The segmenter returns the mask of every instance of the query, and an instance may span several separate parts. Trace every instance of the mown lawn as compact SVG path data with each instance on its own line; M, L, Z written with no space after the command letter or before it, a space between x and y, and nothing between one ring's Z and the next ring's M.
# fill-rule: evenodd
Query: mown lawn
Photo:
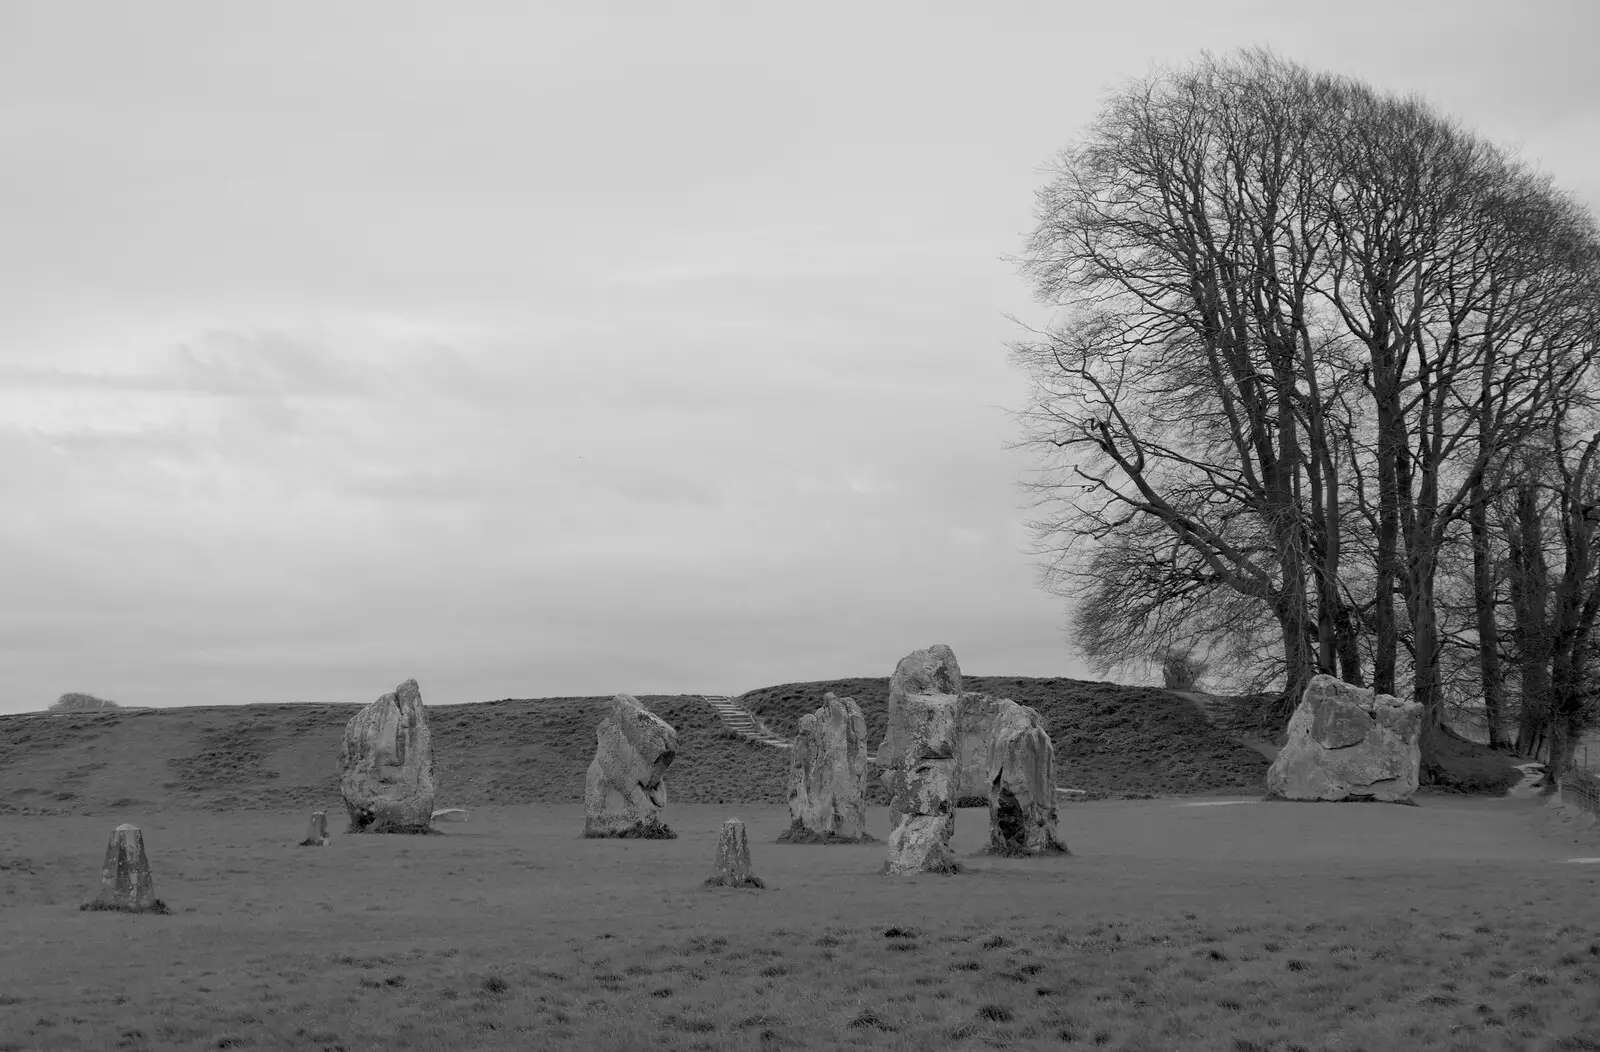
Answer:
M971 857L984 835L984 812L961 811L956 842L969 869L956 877L880 878L883 845L815 847L771 843L787 823L782 808L674 807L677 841L581 841L579 808L528 806L487 811L436 837L337 837L329 848L297 848L304 816L249 813L0 819L0 1049L800 1049L857 1048L1274 1049L1600 1049L1600 868L1559 860L1600 853L1583 829L1553 821L1535 802L1424 799L1421 807L1254 804L1192 808L1174 800L1092 803L1064 808L1062 829L1074 856L1040 861ZM93 891L106 834L125 816L144 826L167 917L82 914L75 907ZM706 889L718 824L729 813L746 818L764 891Z

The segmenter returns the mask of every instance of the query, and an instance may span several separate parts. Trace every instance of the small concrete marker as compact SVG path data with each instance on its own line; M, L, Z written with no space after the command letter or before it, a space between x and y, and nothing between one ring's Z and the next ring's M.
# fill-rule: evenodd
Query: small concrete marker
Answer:
M469 818L469 812L461 808L447 808L433 811L431 817L432 822L448 821L453 822L466 822Z
M300 842L300 846L327 846L329 842L326 813L322 811L316 811L311 814L305 839Z
M765 888L764 882L752 874L749 847L744 823L738 818L728 818L723 824L717 850L716 872L705 882L707 886L723 886L745 888Z
M80 908L86 910L140 913L146 912L167 913L168 909L154 894L152 878L141 830L131 824L123 823L112 832L107 848L101 876L101 888L96 898Z

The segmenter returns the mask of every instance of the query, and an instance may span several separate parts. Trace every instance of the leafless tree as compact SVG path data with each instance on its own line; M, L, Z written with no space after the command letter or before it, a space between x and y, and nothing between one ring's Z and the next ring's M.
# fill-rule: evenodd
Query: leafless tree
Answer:
M54 712L84 712L114 709L119 707L115 702L84 693L69 692L62 695L52 704L47 711Z
M1065 153L1040 198L1040 221L1023 264L1042 298L1065 309L1063 319L1041 339L1017 344L1013 354L1036 381L1026 440L1062 454L1038 490L1045 505L1067 514L1040 521L1046 535L1057 527L1073 537L1105 539L1139 516L1158 521L1223 586L1264 605L1279 622L1287 693L1295 695L1314 671L1308 587L1313 505L1324 537L1337 523L1336 471L1324 471L1307 501L1308 464L1326 466L1327 454L1305 449L1305 424L1324 410L1329 342L1310 313L1324 232L1315 202L1327 196L1309 133L1332 85L1259 52L1234 67L1212 62L1132 87L1113 100L1085 144Z
M1316 670L1360 683L1368 661L1377 690L1397 693L1403 671L1425 712L1424 777L1442 776L1432 759L1455 664L1441 655L1465 636L1462 624L1440 621L1440 562L1469 535L1475 560L1472 629L1487 646L1478 671L1486 684L1496 673L1496 544L1488 514L1512 456L1586 380L1596 327L1582 289L1595 283L1593 219L1549 183L1415 99L1389 97L1350 79L1312 73L1258 50L1152 74L1115 94L1081 143L1063 153L1039 196L1038 223L1020 262L1041 300L1060 309L1050 327L1012 349L1033 383L1022 442L1043 453L1035 527L1056 583L1077 574L1076 595L1092 616L1077 618L1074 637L1103 665L1127 659L1129 646L1219 635L1216 621L1185 629L1181 619L1224 608L1223 594L1276 624L1284 711Z

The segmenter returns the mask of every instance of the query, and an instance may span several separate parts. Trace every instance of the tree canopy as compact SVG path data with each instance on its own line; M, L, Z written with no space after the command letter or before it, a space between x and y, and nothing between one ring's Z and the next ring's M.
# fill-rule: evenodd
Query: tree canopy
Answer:
M1212 676L1273 683L1285 708L1318 671L1389 693L1409 691L1425 709L1424 771L1467 651L1508 649L1527 632L1498 633L1496 615L1512 606L1514 516L1505 497L1522 484L1566 489L1566 510L1541 519L1540 543L1589 582L1595 567L1569 505L1594 502L1594 365L1600 349L1600 236L1593 215L1549 179L1425 104L1252 50L1153 73L1114 92L1084 136L1054 161L1020 267L1055 318L1012 352L1032 382L1022 441L1040 453L1035 527L1050 587L1076 599L1074 639L1101 672L1180 649L1208 658ZM1561 614L1553 591L1544 614L1572 625L1581 666L1594 616Z

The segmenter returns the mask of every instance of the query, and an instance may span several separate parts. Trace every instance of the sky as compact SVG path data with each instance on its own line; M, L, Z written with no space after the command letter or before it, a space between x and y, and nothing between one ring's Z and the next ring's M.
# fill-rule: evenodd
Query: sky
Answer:
M1108 92L1160 64L1262 44L1288 59L1423 96L1600 208L1600 4L1571 2L1118 3L489 3L0 0L0 713L38 710L70 690L136 705L369 701L414 676L430 704L573 695L740 692L781 682L887 674L908 651L942 641L971 675L1091 676L1067 642L1063 601L1040 590L1014 418L1027 392L1006 345L1048 317L1015 267L1047 161L1084 131Z

